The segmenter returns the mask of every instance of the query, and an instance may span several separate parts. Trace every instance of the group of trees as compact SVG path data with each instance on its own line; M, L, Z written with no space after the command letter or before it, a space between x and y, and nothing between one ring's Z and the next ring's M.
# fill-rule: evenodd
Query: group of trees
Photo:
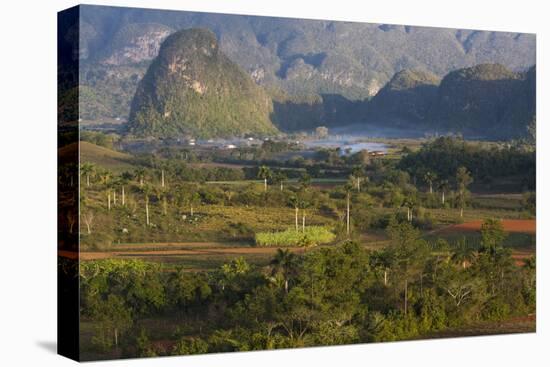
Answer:
M479 143L473 143L457 137L441 137L426 143L416 152L407 151L396 167L406 171L414 178L427 181L429 185L434 182L455 181L457 172L460 167L465 167L471 174L472 178L478 182L488 183L506 177L523 177L519 189L528 190L533 190L535 186L536 155L533 147L518 143L494 143L490 147L486 147ZM426 177L427 174L435 175L435 177Z
M343 344L376 341L399 340L429 335L440 330L483 320L498 320L535 311L535 278L534 259L529 259L521 266L515 265L508 250L501 245L505 235L498 220L487 220L481 229L481 242L468 246L464 243L450 244L442 240L427 243L409 222L393 218L387 226L391 244L382 250L371 252L354 242L345 241L337 246L322 248L302 254L294 254L287 250L279 250L267 266L253 266L240 257L215 270L191 273L182 268L133 260L110 260L83 262L80 268L81 304L83 317L95 326L91 349L101 353L118 353L125 356L146 356L164 354L185 354ZM151 342L159 332L148 328L146 318L169 318L171 327L160 334L172 334L170 343L160 346Z

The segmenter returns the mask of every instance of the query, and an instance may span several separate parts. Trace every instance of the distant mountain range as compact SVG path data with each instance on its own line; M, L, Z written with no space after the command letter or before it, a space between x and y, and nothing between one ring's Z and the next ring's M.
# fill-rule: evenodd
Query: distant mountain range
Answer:
M499 122L520 127L524 111L533 107L535 102L524 96L515 104L506 103L523 88L529 91L527 70L535 63L535 36L531 34L480 31L358 23L277 18L126 8L82 6L80 36L80 75L81 118L96 119L130 116L131 101L152 60L158 55L162 41L178 30L198 27L212 30L218 39L220 51L272 97L271 121L284 130L306 129L321 124L331 126L369 121L384 123L430 126L438 125L443 129L470 129L489 132ZM478 96L468 94L452 103L446 103L447 99L457 97L458 90L452 89L463 79L466 84L478 79L449 72L460 69L467 70L476 64L501 64L496 80L510 79L510 83L489 83L483 80L474 83L479 89ZM477 116L466 119L455 113L465 101L501 89L497 85L513 91L476 110ZM503 105L510 111L485 120L485 112ZM506 133L515 133L522 129L513 127Z

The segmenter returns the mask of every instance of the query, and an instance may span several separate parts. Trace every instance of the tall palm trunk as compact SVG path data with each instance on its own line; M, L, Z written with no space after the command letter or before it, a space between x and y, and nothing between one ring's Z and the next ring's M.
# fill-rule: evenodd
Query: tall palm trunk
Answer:
M350 196L348 192L347 197L347 201L346 220L346 230L348 237L350 233Z
M431 182L429 184L429 193L432 194L433 194L433 186Z
M111 210L111 194L109 190L108 195L108 210Z
M409 280L405 279L405 283L404 298L404 312L405 316L407 315L408 301L408 281Z
M264 192L268 191L267 190L267 178L264 178Z
M305 210L303 210L302 223L302 232L306 233L305 232L305 228L306 218Z
M124 186L122 186L121 193L121 195L122 205L125 206L125 191Z
M149 201L146 197L145 205L146 215L146 223L148 227L150 225L149 214Z
M297 207L295 207L295 226L297 232L298 230L298 220L299 208Z
M164 187L165 187L165 181L164 170L161 170L161 186Z
M446 192L442 191L442 205L446 204L445 203L445 193Z
M116 190L114 191L113 192L113 203L116 207L117 201Z

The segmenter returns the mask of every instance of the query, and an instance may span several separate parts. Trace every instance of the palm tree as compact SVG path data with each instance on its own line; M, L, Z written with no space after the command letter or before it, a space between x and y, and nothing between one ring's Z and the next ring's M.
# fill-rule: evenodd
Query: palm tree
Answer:
M283 276L285 293L289 294L288 293L289 287L289 279L295 271L296 261L296 256L287 249L282 249L278 248L275 256L270 263L272 267L272 275L280 274Z
M437 179L437 175L434 173L430 171L427 171L424 175L424 180L429 186L429 193L432 194L433 192L433 182Z
M134 175L139 183L140 188L141 187L143 186L146 173L145 169L141 167L140 167L136 169L135 168Z
M445 193L448 189L449 188L449 184L448 180L441 180L438 185L438 187L441 193L441 201L442 205L445 205Z
M167 215L167 191L163 188L165 187L155 187L155 188L154 192L156 197L159 202L162 202L162 206L163 214L166 215Z
M289 199L289 204L295 211L295 228L297 232L298 230L298 224L299 204L299 200L297 196L296 195L292 195Z
M306 233L305 232L306 220L306 209L310 207L311 205L311 203L304 199L300 199L302 200L299 200L299 206L302 210L302 232Z
M410 223L412 221L413 217L412 212L416 204L415 200L411 197L406 197L401 205L407 208L407 219Z
M473 247L468 245L464 237L463 240L457 244L457 246L453 252L451 259L454 262L462 265L463 269L465 269L468 262L472 262L474 260L476 253Z
M124 205L125 207L126 203L125 187L129 182L129 181L133 179L133 175L131 173L127 172L123 172L120 176L119 178L121 186L121 203L123 207Z
M468 170L463 166L462 166L457 169L456 177L458 196L458 200L460 207L460 216L462 219L463 215L464 207L466 203L466 197L468 193L467 187L474 181L470 174Z
M309 187L311 184L311 176L306 172L307 173L303 173L299 179L299 184L301 192L302 191L307 191Z
M161 187L164 188L165 188L166 184L166 171L168 167L167 164L161 162L159 172Z
M91 163L85 162L81 164L80 167L81 174L85 176L86 180L86 186L90 187L90 177L95 171L95 166Z
M360 192L361 188L361 183L364 173L364 169L360 166L355 166L352 171L352 175L350 177L351 181L352 181L354 186L357 188L357 192Z
M278 171L273 175L274 182L280 185L280 191L283 191L283 185L287 178L287 177L282 171Z
M258 177L264 180L264 191L267 191L267 181L272 175L272 173L268 166L263 165L259 168L258 173Z
M117 203L117 190L119 189L123 190L123 180L121 177L117 176L112 179L110 186L112 188L113 192L113 203L116 207Z
M149 205L149 198L153 191L152 187L147 184L143 186L142 185L141 190L144 196L145 204L146 224L148 227L150 224Z
M353 186L351 183L347 183L349 184L344 185L344 190L346 194L346 231L348 238L350 234L350 201L351 191L353 190Z
M108 210L112 209L111 208L111 199L112 181L111 183L112 177L113 177L111 172L107 170L101 170L99 174L102 185L104 185L107 190L107 202Z

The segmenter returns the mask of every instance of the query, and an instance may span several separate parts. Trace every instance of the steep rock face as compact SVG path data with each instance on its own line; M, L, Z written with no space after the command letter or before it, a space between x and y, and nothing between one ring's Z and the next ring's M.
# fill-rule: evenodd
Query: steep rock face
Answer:
M411 123L416 124L425 120L430 107L434 100L440 80L440 78L433 74L428 72L411 70L404 70L395 74L393 78L382 88L370 102L368 108L367 119L374 121L381 121L396 125L405 124L410 125Z
M174 30L161 24L139 23L141 24L129 24L120 29L115 36L108 54L101 60L101 64L118 66L144 62L145 61L150 61L158 55L161 42Z
M243 71L220 51L215 33L204 29L190 29L173 33L161 45L158 57L154 59L140 83L133 99L129 121L129 130L138 135L151 135L161 137L173 137L188 135L200 137L239 136L247 133L272 134L277 131L271 122L269 116L272 111L272 103L266 93Z
M433 125L457 131L480 132L497 136L505 136L514 132L516 126L521 124L519 120L523 118L525 111L516 111L517 115L514 119L510 115L510 105L514 104L523 85L524 79L520 73L515 73L500 64L482 64L473 67L456 70L444 77L439 87L436 100L431 111L430 118Z

